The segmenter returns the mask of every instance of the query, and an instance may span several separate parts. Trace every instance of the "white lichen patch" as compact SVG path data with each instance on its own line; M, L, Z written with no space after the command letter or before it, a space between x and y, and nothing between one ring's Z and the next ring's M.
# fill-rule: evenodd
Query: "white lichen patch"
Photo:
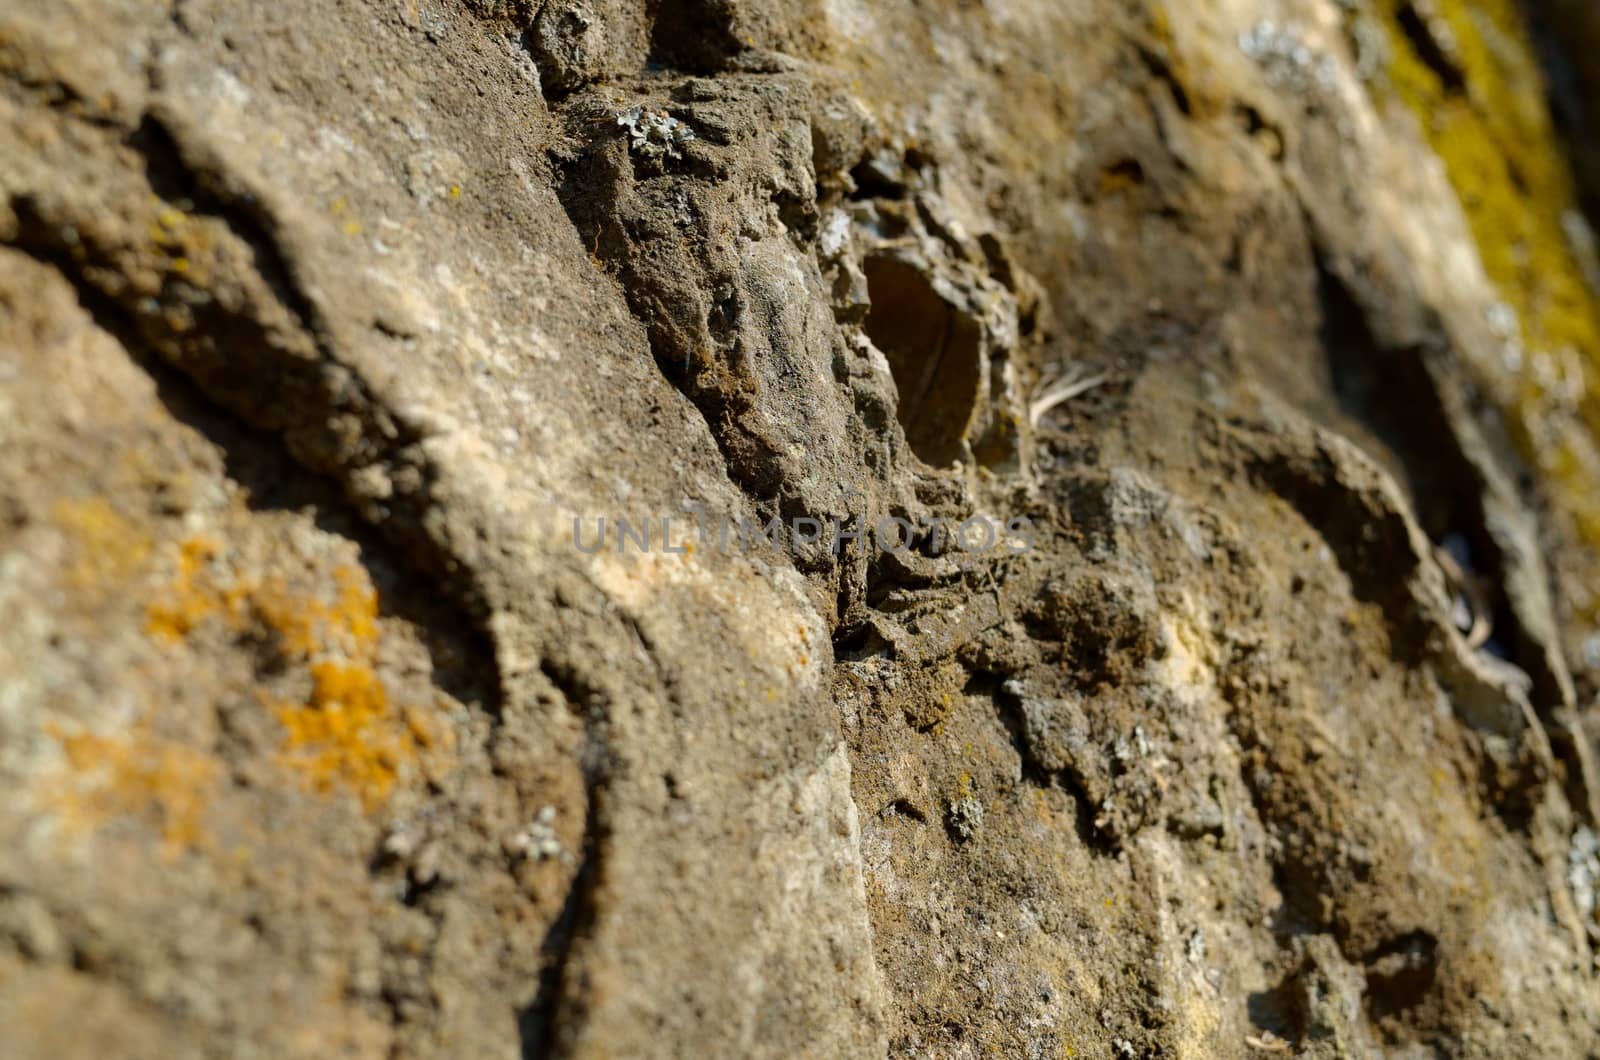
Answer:
M1585 825L1579 828L1572 838L1568 854L1567 880L1586 927L1592 937L1600 937L1600 924L1596 920L1597 894L1600 890L1600 836Z
M554 823L557 813L556 806L546 805L539 810L533 822L511 839L507 845L511 852L518 857L541 861L557 858L571 859L570 855L566 852L555 832Z
M1238 43L1241 50L1264 69L1270 82L1276 85L1304 88L1314 84L1331 91L1337 82L1337 63L1331 55L1315 47L1304 28L1295 24L1280 25L1269 19L1262 19L1240 36Z

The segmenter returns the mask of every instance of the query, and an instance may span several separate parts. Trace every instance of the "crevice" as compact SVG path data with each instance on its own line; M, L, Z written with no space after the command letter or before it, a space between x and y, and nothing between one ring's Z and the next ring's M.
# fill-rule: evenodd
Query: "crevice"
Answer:
M981 325L941 296L925 269L892 253L868 255L863 265L872 304L862 327L887 358L899 393L898 416L913 452L931 467L944 467L958 459L977 405L983 377Z
M545 1060L570 1054L575 1043L571 1037L587 1004L584 986L574 968L574 953L583 939L591 935L598 916L598 891L604 875L604 857L611 834L605 804L610 771L605 733L606 719L604 694L588 686L570 666L546 659L540 663L541 672L564 697L572 710L582 718L585 738L581 761L585 792L585 826L579 864L558 913L541 946L543 966L535 999L517 1015L523 1060Z
M1375 1020L1399 1015L1421 1004L1432 987L1437 975L1439 963L1439 942L1435 936L1425 930L1415 930L1388 941L1374 949L1362 958L1367 986L1365 998L1369 1012Z
M1580 208L1592 227L1600 222L1600 109L1600 60L1592 46L1600 40L1600 20L1589 14L1591 5L1583 0L1524 0L1517 6L1522 14L1546 82L1548 104L1566 154L1579 180ZM1588 267L1588 283L1600 297L1600 276Z
M1193 105L1188 91L1179 79L1170 62L1156 51L1146 46L1138 46L1138 53L1140 59L1152 77L1165 86L1179 112L1185 117L1192 117Z
M651 38L651 59L653 63L702 75L713 75L727 71L737 57L748 48L737 36L738 0L653 0L654 11Z
M254 253L254 270L310 336L317 340L320 353L332 357L321 341L327 330L324 318L303 290L289 256L283 250L274 233L276 223L259 198L228 187L229 179L221 170L205 166L187 157L180 140L158 115L147 113L126 141L144 160L146 180L154 194L168 203L188 203L190 212L217 218Z
M1239 128L1246 136L1262 144L1272 161L1280 163L1285 159L1287 148L1287 139L1282 128L1267 119L1257 107L1248 103L1238 102L1233 106L1233 113Z
M208 440L221 454L224 474L246 490L246 503L253 511L312 509L319 529L355 542L375 583L382 611L404 619L424 635L436 665L432 675L443 690L462 703L478 702L492 719L501 717L503 692L498 682L483 683L474 676L494 659L491 637L480 624L427 613L425 605L392 576L408 568L442 585L448 584L404 549L400 549L365 518L329 477L295 467L275 436L238 419L214 402L192 378L152 354L119 305L60 262L36 253L20 243L13 246L50 269L73 288L80 306L99 329L116 340L133 364L152 379L158 400L170 415ZM466 652L441 648L446 640L464 639ZM450 655L465 655L456 663L449 663Z
M849 176L853 187L848 197L850 201L862 202L871 200L904 201L909 195L909 186L876 158L868 158L859 162L849 170Z
M999 674L973 674L973 681L983 680L983 688L995 706L995 714L1006 731L1012 746L1019 759L1023 782L1042 790L1060 790L1073 800L1075 830L1080 842L1096 857L1114 857L1122 846L1116 838L1099 827L1095 820L1096 808L1081 778L1070 768L1053 770L1039 761L1029 739L1021 698L1007 691Z
M1408 489L1418 522L1431 540L1442 541L1451 531L1475 520L1476 484L1456 449L1446 409L1438 399L1419 348L1387 349L1377 338L1358 299L1320 254L1316 262L1321 320L1318 334L1334 396L1341 411L1372 436L1356 439L1376 462L1387 465L1398 482Z
M870 621L861 621L840 626L833 634L833 650L835 663L858 662L877 657L893 658L894 646L883 637L877 625Z
M120 247L92 218L47 215L37 200L25 194L10 201L18 223L12 245L61 274L96 323L119 341L170 396L179 377L192 384L195 401L237 417L240 429L271 436L296 465L339 484L349 507L393 545L409 567L439 587L463 609L482 644L494 642L485 622L490 606L476 576L461 577L456 559L424 531L435 472L418 447L421 436L391 415L355 373L341 363L316 333L325 329L318 311L296 282L294 268L272 234L273 223L263 204L229 188L227 178L189 165L168 126L150 116L127 140L144 161L147 193L171 210L184 205L195 218L213 217L251 251L250 267L224 279L244 296L221 300L191 276L164 274L157 298L113 281L124 267ZM352 471L377 465L393 478L403 470L419 483L412 492L394 492L377 512L350 484ZM273 322L254 285L264 285L295 323L291 328ZM191 318L179 327L168 314L169 307L181 307Z
M1439 79L1443 88L1450 94L1459 95L1467 91L1465 73L1432 25L1430 19L1419 10L1416 4L1408 1L1400 5L1397 14L1399 26L1418 57Z
M1451 409L1446 396L1461 368L1451 363L1448 347L1432 343L1388 345L1377 338L1358 299L1319 252L1317 261L1323 321L1320 333L1334 392L1342 413L1370 436L1357 442L1377 463L1386 465L1406 492L1415 519L1459 584L1453 586L1469 616L1487 622L1482 649L1518 667L1533 680L1533 698L1542 716L1565 700L1561 678L1550 668L1543 645L1523 625L1507 593L1509 559L1490 530L1489 500L1492 484L1463 449L1455 419L1463 413ZM1467 635L1466 622L1458 622L1457 631Z
M1300 1046L1308 1019L1305 1008L1301 981L1305 968L1297 966L1284 975L1270 988L1248 995L1246 1009L1251 1025L1274 1035L1276 1039L1296 1049Z
M1411 510L1428 544L1449 543L1459 554L1484 600L1482 610L1501 619L1497 646L1543 685L1553 678L1521 648L1527 639L1505 605L1503 555L1489 531L1485 503L1487 483L1462 450L1440 391L1438 354L1421 345L1387 346L1375 336L1357 299L1328 267L1321 267L1322 340L1336 413L1326 425L1383 469L1406 496L1392 499L1373 482L1368 488L1350 482L1337 447L1313 440L1298 447L1269 442L1248 444L1244 460L1259 484L1288 501L1329 545L1358 598L1381 607L1398 660L1419 665L1433 649L1435 625L1413 599L1415 575L1433 557L1419 554L1405 508Z
M886 817L891 815L903 817L921 824L927 823L928 817L926 813L909 800L903 798L892 801L880 812L880 816Z

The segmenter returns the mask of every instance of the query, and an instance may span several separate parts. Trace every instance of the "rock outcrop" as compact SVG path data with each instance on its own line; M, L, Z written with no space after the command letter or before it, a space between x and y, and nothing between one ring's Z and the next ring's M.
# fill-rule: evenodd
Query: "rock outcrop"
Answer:
M1501 0L659 0L11 0L0 11L0 808L0 1051L9 1056L806 1056L829 1057L1588 1056L1600 1036L1600 788L1594 761L1600 646L1600 259L1585 210L1599 191L1592 5Z

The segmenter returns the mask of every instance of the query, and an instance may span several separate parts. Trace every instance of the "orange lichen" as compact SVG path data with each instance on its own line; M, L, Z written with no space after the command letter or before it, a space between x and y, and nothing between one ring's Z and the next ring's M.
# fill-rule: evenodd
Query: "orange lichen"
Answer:
M309 677L310 693L303 699L285 700L262 689L257 696L282 725L286 736L281 760L320 793L342 788L355 794L370 811L387 800L406 765L440 740L427 714L394 705L377 668L382 635L377 594L363 568L341 565L332 572L333 596L294 588L280 577L264 581L220 579L214 569L219 546L209 538L195 537L180 546L177 577L164 597L147 610L147 631L171 643L182 643L212 619L236 631L249 627L268 632L291 680L297 671Z
M355 657L370 657L378 645L377 596L363 571L342 565L333 572L337 595L334 603L292 592L281 579L270 580L251 594L251 603L257 614L280 638L283 650L291 654L306 656L336 651Z
M286 598L276 592L262 600L262 612L282 638L286 649L308 657L313 689L306 704L278 704L273 709L287 732L286 760L303 771L317 790L328 790L340 783L354 790L371 810L384 802L398 779L401 767L434 741L420 715L396 709L374 669L380 640L377 595L360 571L343 566L334 573L339 595L332 606L315 601L298 608L284 607Z
M209 619L220 616L236 629L243 623L245 592L236 586L220 587L209 571L209 565L219 553L221 547L209 537L197 536L187 540L180 545L177 577L158 599L147 605L145 626L147 634L171 643L181 642Z
M287 732L286 760L304 772L315 789L327 791L342 783L356 789L370 809L381 803L393 788L402 762L416 753L416 744L409 729L397 723L383 684L367 666L324 660L312 664L313 690L306 705L280 704L272 708Z
M47 730L60 742L72 773L53 793L70 827L94 829L118 817L136 817L157 814L168 857L193 846L203 838L203 817L220 774L220 763L193 748L158 736L142 721L126 733L105 736L89 732L66 732L54 725Z
M377 594L359 568L341 567L334 572L338 595L331 604L317 598L296 597L279 583L258 592L254 601L258 614L276 632L286 656L306 663L311 676L312 690L305 703L274 703L272 709L287 733L283 761L301 772L318 792L342 786L356 794L368 810L375 810L389 797L405 764L416 759L422 746L413 718L395 706L375 668L381 639Z

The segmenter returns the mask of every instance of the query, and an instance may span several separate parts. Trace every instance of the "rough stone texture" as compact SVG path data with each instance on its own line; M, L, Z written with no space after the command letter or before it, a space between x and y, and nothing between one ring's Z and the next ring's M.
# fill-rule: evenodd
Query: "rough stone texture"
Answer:
M1600 1035L1600 807L1594 762L1600 661L1600 262L1582 206L1600 187L1588 132L1596 99L1592 5L1501 0L985 0L515 0L9 0L0 10L0 776L0 1045L4 1056L807 1056L827 1057L1590 1056ZM756 527L840 523L861 533L755 535L746 549L695 534L695 511ZM928 526L1032 520L988 551ZM616 547L617 518L651 522L653 550ZM920 528L904 551L876 538L886 515Z

